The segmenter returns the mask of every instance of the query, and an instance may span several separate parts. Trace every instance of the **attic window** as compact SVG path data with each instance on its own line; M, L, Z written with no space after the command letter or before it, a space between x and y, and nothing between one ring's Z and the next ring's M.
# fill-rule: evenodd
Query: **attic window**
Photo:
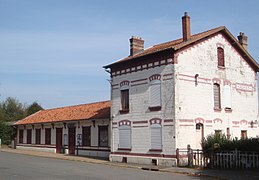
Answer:
M225 67L224 53L224 49L220 47L218 47L217 50L218 64L219 67Z

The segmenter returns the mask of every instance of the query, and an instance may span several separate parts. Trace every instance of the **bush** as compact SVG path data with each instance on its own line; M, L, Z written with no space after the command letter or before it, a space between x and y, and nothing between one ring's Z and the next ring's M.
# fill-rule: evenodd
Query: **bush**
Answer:
M4 144L9 145L11 142L12 131L12 127L10 125L6 125L6 124L0 122L0 138L2 142L2 144Z
M258 152L259 154L259 138L242 139L238 140L237 139L229 140L228 140L224 134L213 134L208 136L203 140L202 146L205 156L218 151L232 151L238 149L236 150L245 151L251 151Z

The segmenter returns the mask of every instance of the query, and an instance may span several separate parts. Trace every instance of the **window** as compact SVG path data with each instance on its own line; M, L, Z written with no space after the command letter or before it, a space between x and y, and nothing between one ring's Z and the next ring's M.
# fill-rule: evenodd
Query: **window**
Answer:
M231 136L230 133L230 128L227 128L227 138L229 141Z
M214 93L214 109L221 109L220 94L220 85L216 83L213 85Z
M121 125L119 128L119 149L131 149L131 126L129 125Z
M215 135L218 136L222 134L222 131L220 130L215 130Z
M225 85L224 88L224 104L226 109L231 109L231 87L229 85Z
M82 130L82 137L83 135L82 140L82 145L85 146L91 146L91 126L87 126L89 127L83 127Z
M31 129L27 129L27 144L33 144L31 143L32 135L32 130Z
M47 145L51 145L51 128L45 128L45 144Z
M121 90L121 110L129 110L129 89L123 89L125 90Z
M218 66L223 67L225 67L224 54L224 49L220 47L218 47L217 50L218 64Z
M99 126L99 146L102 147L108 147L108 126Z
M160 108L161 110L161 81L159 80L154 80L152 81L151 81L149 89L150 103L150 110L157 109L155 108Z
M23 130L21 128L19 131L19 143L23 143Z
M247 131L245 130L241 130L241 138L242 140L247 139Z
M199 124L196 124L196 130L201 130L202 123L201 125L201 123L197 123Z
M151 150L161 150L162 148L162 131L161 124L153 124L150 126L151 130L150 128L151 132Z
M35 134L35 144L41 144L41 129L36 129Z

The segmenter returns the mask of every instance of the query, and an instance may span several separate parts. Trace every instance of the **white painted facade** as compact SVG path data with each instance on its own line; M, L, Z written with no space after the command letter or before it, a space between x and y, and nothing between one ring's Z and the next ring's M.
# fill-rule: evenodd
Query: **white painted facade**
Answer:
M112 73L111 97L112 135L111 150L110 161L125 161L133 163L150 164L155 160L158 165L172 166L176 165L176 149L186 149L188 144L194 149L200 149L200 142L202 138L219 130L226 135L228 130L231 138L241 138L241 131L247 131L247 137L255 137L259 135L258 121L258 98L257 77L256 73L247 62L228 41L222 34L217 34L208 39L172 54L172 59L165 59L159 62L149 63L142 65L138 65ZM149 111L150 101L150 78L154 75L160 75L161 85L161 110ZM158 151L153 151L151 147L151 121L158 118L161 122L162 142L162 148ZM131 142L131 147L126 149L120 148L120 137L119 133L120 125L129 125L131 130L130 136ZM124 81L128 81L129 97L129 113L121 113L121 91L125 85ZM221 104L221 110L214 110L213 84L216 82L220 84ZM225 67L218 67L217 50L218 45L224 49ZM224 87L229 84L231 97L224 96L224 88ZM231 109L225 109L227 97L230 102ZM196 124L202 123L203 130L196 130Z
M17 149L25 149L39 151L51 152L56 153L56 128L62 128L62 145L65 149L65 154L69 154L68 145L69 141L68 124L73 123L75 127L75 141L77 146L77 136L80 135L82 136L82 127L86 126L91 128L91 142L90 146L82 146L82 141L78 147L78 155L86 156L101 157L108 158L110 153L110 141L111 127L109 119L103 119L93 120L77 121L53 123L53 124L49 123L22 125L17 125ZM99 147L99 132L98 128L101 126L108 126L108 147ZM51 128L51 145L45 145L45 128ZM41 140L40 144L36 144L35 138L36 134L36 129L41 129ZM31 144L27 144L27 129L31 129L32 133L31 134ZM23 130L23 142L19 144L20 131L18 130ZM77 154L77 147L75 147L75 154ZM94 120L94 124L93 123Z

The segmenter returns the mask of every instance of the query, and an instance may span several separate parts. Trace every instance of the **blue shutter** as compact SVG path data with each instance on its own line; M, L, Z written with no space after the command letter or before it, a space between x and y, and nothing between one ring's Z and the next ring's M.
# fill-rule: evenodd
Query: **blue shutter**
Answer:
M155 83L150 84L150 107L162 106L161 105L161 85L160 81Z
M161 125L159 124L154 124L152 125L151 126L151 149L162 149L162 134Z
M123 125L119 127L119 148L131 148L131 127L126 125Z

